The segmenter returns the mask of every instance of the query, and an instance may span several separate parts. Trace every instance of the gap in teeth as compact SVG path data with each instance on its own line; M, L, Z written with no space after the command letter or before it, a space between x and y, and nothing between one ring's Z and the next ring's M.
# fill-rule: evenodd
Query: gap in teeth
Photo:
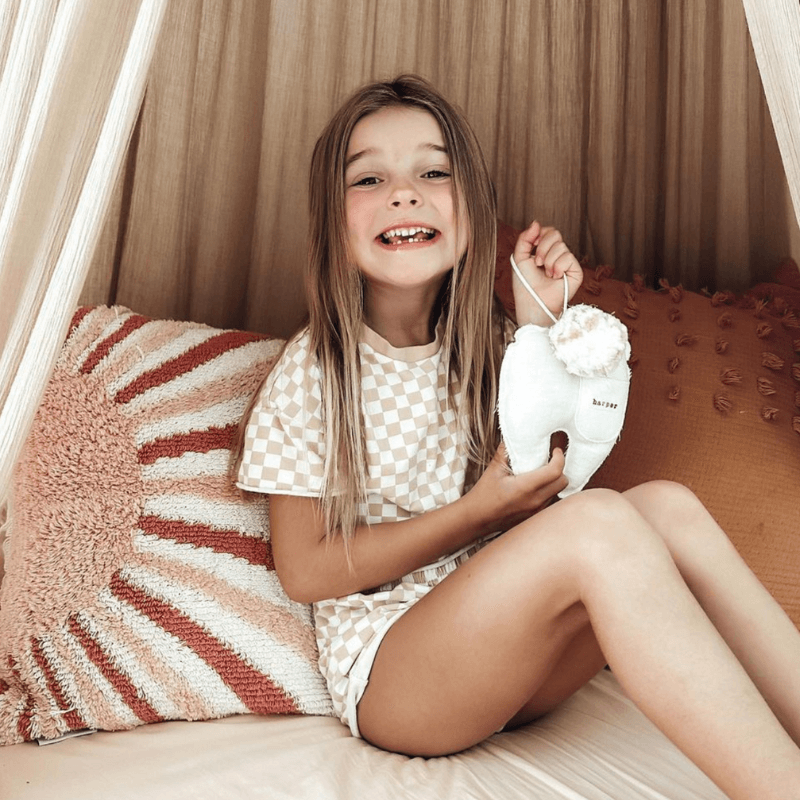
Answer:
M393 229L382 233L380 237L383 242L387 244L414 243L428 241L435 236L435 230L421 227L414 227L406 229ZM417 234L425 234L418 238ZM392 239L403 240L393 242Z

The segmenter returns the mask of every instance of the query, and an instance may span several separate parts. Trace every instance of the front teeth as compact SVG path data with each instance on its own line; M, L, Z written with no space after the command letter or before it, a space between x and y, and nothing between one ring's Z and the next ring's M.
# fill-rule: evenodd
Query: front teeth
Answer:
M382 234L385 238L399 237L407 237L414 236L419 233L435 234L435 230L422 227L411 227L413 228L394 229L386 231Z
M388 230L380 235L380 239L387 245L399 245L411 243L419 243L429 241L436 235L436 230L423 227L411 227L409 228L401 228ZM418 236L424 232L425 236Z

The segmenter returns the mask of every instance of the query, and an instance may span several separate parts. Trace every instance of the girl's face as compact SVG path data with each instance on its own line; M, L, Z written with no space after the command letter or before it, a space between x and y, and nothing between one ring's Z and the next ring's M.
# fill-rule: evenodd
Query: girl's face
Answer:
M373 284L401 288L438 286L466 249L468 226L464 218L456 220L453 201L454 185L451 176L450 161L438 123L432 115L421 109L402 107L388 107L362 118L353 129L348 147L345 172L346 214L350 252L362 274Z

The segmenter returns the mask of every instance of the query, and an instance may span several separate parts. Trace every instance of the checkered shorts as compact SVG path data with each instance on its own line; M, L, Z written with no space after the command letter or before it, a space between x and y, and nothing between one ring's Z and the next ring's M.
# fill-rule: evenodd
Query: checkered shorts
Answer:
M453 572L493 538L495 534L379 589L372 594L358 593L339 598L315 603L314 610L317 642L320 654L319 666L326 679L336 713L356 737L360 736L357 723L357 705L365 690L378 648L392 624L442 580Z

